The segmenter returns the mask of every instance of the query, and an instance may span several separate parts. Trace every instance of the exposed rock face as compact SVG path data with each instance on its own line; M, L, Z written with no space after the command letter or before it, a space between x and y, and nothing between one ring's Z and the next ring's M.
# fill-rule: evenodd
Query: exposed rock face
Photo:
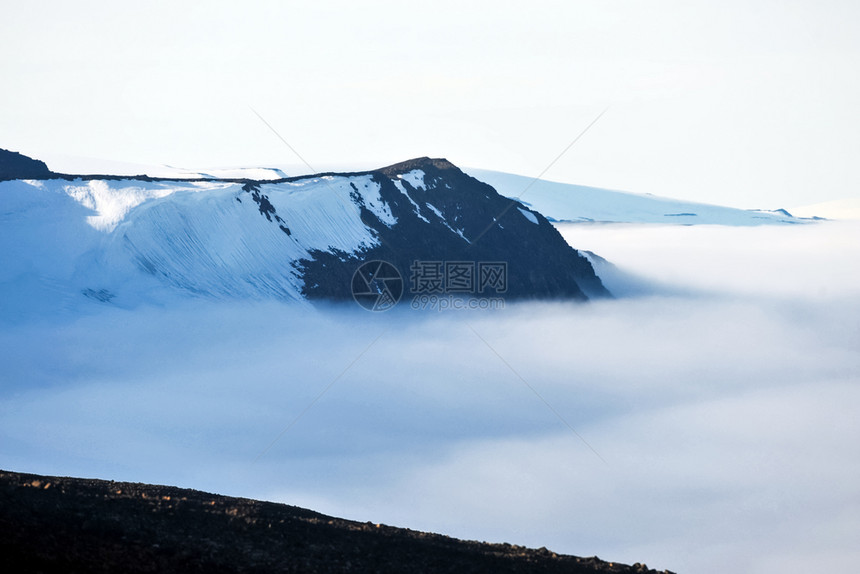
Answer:
M25 179L37 179L50 177L53 175L44 162L30 158L26 156L16 152L0 149L0 181L6 180Z
M358 573L445 572L468 573L656 573L645 566L611 563L598 559L558 555L544 548L534 550L508 544L479 543L377 524L348 521L291 506L222 496L178 488L87 479L61 478L0 471L0 567L4 572L28 573L109 572L138 573L251 572Z
M584 299L609 295L588 260L569 246L549 221L519 202L501 196L490 186L467 175L445 159L418 158L368 173L379 186L379 194L397 223L389 225L364 206L356 193L352 199L360 204L362 222L376 233L380 244L351 257L335 252L312 252L313 259L300 262L305 281L305 294L310 298L345 299L351 297L348 288L357 261L384 260L396 266L408 285L413 274L411 267L415 261L437 261L474 263L501 262L506 264L507 281L505 297L511 299ZM478 295L492 296L496 293L491 289Z

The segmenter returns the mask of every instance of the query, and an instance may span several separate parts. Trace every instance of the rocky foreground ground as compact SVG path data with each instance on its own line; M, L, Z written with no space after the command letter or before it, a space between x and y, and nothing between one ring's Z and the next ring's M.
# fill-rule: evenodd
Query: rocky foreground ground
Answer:
M493 544L462 540L390 526L339 519L289 505L228 497L175 487L86 479L53 477L0 471L0 572L117 572L132 573L245 572L369 573L402 572L499 573L654 573L643 564L626 565L590 558L559 555L544 548L535 550L508 544Z

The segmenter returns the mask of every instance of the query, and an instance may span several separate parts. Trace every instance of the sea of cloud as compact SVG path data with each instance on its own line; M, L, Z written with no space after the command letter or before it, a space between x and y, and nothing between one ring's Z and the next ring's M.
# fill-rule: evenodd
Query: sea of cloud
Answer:
M602 268L606 283L619 298L582 304L555 303L509 304L500 312L415 312L403 306L382 314L350 306L312 308L268 302L244 303L189 301L121 310L89 299L75 312L0 324L0 469L171 484L216 492L285 502L348 518L440 532L463 538L515 543L682 572L848 570L860 557L856 544L860 518L860 223L827 222L783 227L559 225L571 245L596 252L615 266Z

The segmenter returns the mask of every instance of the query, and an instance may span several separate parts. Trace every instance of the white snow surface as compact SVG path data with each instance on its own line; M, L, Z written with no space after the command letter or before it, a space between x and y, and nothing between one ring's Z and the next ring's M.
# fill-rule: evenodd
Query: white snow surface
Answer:
M426 203L426 206L438 217L444 221L445 219L443 215L440 210L433 205L429 203Z
M354 253L377 245L375 233L360 220L360 208L351 198L352 193L387 226L397 221L379 194L379 187L370 176L328 177L260 184L260 193L267 196L282 221L268 221L241 183L218 181L201 182L124 180L56 180L0 182L0 248L5 255L0 275L3 308L13 314L45 303L61 308L82 298L81 293L102 294L121 306L163 297L165 287L178 287L180 292L218 298L271 298L301 300L302 281L293 265L300 259L312 259L312 251Z
M362 176L359 178L363 184L363 188L359 190L365 205L377 218L389 227L393 225L397 222L397 218L393 215L389 207L380 196L378 184L375 183L370 176ZM342 177L332 176L325 176L323 179L327 182L334 182L342 180ZM353 182L354 185L358 186L358 182Z
M539 222L536 216L531 212L527 210L517 207L518 210L526 219L535 224L539 224Z
M466 238L461 229L456 229L450 225L445 217L441 211L433 205L429 203L424 203L442 222L447 228L460 237L469 244L470 241Z
M805 221L772 211L746 210L659 197L535 179L530 177L474 168L464 168L464 172L494 187L501 195L518 200L553 221L574 222L650 223L667 224L714 224L738 226L797 223Z
M165 197L181 189L215 189L220 184L204 183L180 184L173 182L147 182L131 180L115 182L113 187L105 180L90 180L61 185L62 191L87 208L93 210L96 214L87 217L87 222L97 230L111 232L132 208L148 200Z
M423 189L425 186L424 180L425 174L422 170L417 170L417 169L409 172L400 176L400 180L401 179L408 182L413 188L418 189Z
M394 179L394 184L397 189L402 193L413 206L413 211L419 218L425 222L429 223L429 221L421 212L420 206L412 199L408 192L400 181Z

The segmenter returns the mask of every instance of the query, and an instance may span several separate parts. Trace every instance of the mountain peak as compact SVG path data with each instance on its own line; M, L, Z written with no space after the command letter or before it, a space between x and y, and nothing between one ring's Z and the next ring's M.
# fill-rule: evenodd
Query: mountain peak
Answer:
M459 168L445 158L438 158L420 157L400 162L377 170L388 176L405 173L417 169L434 168L438 170L455 170L459 171Z
M44 162L36 160L22 154L4 149L0 149L0 181L6 180L25 179L37 179L49 177L53 174Z

